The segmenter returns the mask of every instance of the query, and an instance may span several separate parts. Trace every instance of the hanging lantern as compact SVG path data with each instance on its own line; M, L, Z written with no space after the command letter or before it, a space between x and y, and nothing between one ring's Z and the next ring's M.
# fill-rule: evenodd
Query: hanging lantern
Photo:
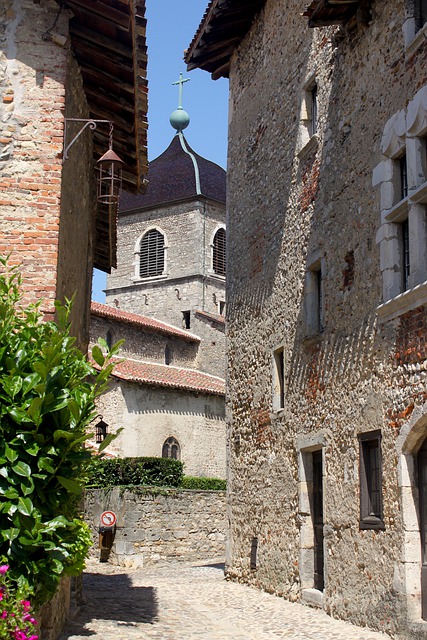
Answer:
M122 182L122 172L123 162L112 149L112 137L113 125L110 123L109 149L97 162L99 172L98 179L98 202L108 205L113 205L118 203Z

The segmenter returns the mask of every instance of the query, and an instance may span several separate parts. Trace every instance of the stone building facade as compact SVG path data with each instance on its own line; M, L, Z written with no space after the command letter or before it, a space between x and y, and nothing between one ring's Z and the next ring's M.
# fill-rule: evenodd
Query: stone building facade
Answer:
M122 426L124 430L108 449L113 454L123 456L149 456L174 455L183 460L186 475L225 477L225 308L225 170L192 151L179 125L169 147L150 164L147 178L148 184L144 194L122 193L118 225L118 263L107 279L107 306L92 304L92 341L101 336L112 342L125 338L120 354L127 360L115 368L113 384L100 400L98 409L113 431ZM180 114L189 119L182 109Z
M185 55L189 68L199 67L230 80L227 267L228 387L228 506L230 523L227 560L228 576L285 597L321 606L331 615L406 639L427 638L426 524L427 374L426 345L427 261L426 200L427 71L426 4L415 0L304 3L273 0L233 3L233 15L227 1L211 0L199 30Z
M205 371L223 376L225 365L225 339L223 329L225 309L225 191L226 174L222 168L200 156L191 149L182 132L178 131L165 151L150 164L147 176L148 185L144 195L122 194L118 226L118 265L107 278L106 302L111 305L116 304L122 309L161 320L175 326L189 329L201 337L200 356Z
M44 300L45 313L53 314L53 300L75 297L72 318L74 332L83 347L87 346L90 313L92 266L108 271L115 262L114 250L116 233L114 207L97 204L95 162L108 148L109 121L113 122L115 150L123 155L125 184L129 190L141 187L147 169L146 146L146 64L144 0L133 0L125 6L118 2L99 3L84 8L72 0L3 0L0 9L0 192L1 215L0 250L2 255L11 254L10 263L21 265L26 301ZM87 128L69 150L68 159L63 155L64 148L78 132L80 124L69 119L103 120L94 133ZM63 132L67 123L68 130L67 140ZM117 112L118 103L122 109L122 115ZM122 143L125 130L126 148Z
M174 457L184 462L184 474L192 476L225 477L226 470L225 415L225 387L224 378L201 371L200 337L191 333L151 318L127 312L97 303L92 303L91 341L96 342L100 336L110 343L125 340L120 352L120 361L115 366L108 390L98 400L97 409L110 434L122 428L122 432L108 447L109 455L124 457L150 456L157 457ZM98 443L107 435L107 431L98 435ZM94 422L95 438L97 427Z

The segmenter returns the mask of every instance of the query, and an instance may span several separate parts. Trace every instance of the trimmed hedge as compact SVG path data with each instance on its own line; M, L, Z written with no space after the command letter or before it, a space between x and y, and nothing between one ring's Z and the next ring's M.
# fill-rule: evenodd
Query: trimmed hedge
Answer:
M217 478L184 476L182 480L181 487L185 489L200 490L226 490L226 480L221 479Z
M90 465L88 471L87 488L100 488L124 485L144 485L177 487L181 486L183 475L183 463L179 461L169 458L143 457L138 458L104 459L93 460Z

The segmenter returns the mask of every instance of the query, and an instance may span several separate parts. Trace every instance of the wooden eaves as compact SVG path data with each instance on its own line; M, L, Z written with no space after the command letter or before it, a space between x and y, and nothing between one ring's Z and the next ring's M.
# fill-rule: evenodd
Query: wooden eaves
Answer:
M211 73L214 80L220 77L228 77L231 55L249 29L254 17L264 6L266 0L211 0L208 6L198 29L184 56L188 70L200 68Z
M309 27L320 27L343 24L355 15L360 6L363 4L362 0L313 0L302 15L309 17L308 24Z
M71 12L69 27L72 50L80 67L91 119L111 120L114 124L114 150L124 162L123 179L123 188L131 192L142 192L144 185L144 178L148 170L147 147L147 121L148 99L145 0L64 0L64 4ZM116 208L100 205L96 222L95 253L95 266L104 271L110 272L112 266L116 267ZM108 148L109 126L99 126L93 134L94 161L98 160Z

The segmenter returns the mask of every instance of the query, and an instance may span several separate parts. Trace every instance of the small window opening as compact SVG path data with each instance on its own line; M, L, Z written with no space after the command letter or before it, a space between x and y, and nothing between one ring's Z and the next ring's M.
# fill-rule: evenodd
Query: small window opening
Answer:
M416 12L415 18L417 27L419 29L421 29L427 21L427 0L416 0L415 6Z
M402 257L402 283L403 291L408 290L409 286L410 264L409 234L409 223L407 219L401 223L401 235Z
M310 132L311 136L317 133L318 115L318 89L316 83L309 91L310 96L311 108Z
M258 539L257 537L253 537L251 541L250 565L250 570L256 570L257 568L257 557L258 543Z
M407 164L407 159L406 154L398 159L399 166L400 184L400 199L406 198L408 194L408 187Z
M222 299L219 303L219 314L223 316L225 313L226 305L225 301L222 301Z
M114 341L112 332L110 331L112 330L108 330L106 335L106 339L107 345L110 350L113 345L113 341Z
M382 498L382 469L381 446L381 431L363 433L359 436L360 458L360 529L384 529Z
M274 388L273 389L273 410L277 411L283 409L285 405L285 395L284 372L285 369L284 364L284 348L282 347L274 351L274 360L273 364L274 368L273 381Z
M162 449L162 458L170 458L180 460L180 446L178 441L173 437L169 437L164 443Z
M166 365L170 365L172 361L172 350L170 346L168 345L166 345L165 350L165 357L164 355L165 363Z
M182 312L183 319L182 324L183 324L183 328L188 329L190 329L191 325L191 312L188 310Z

